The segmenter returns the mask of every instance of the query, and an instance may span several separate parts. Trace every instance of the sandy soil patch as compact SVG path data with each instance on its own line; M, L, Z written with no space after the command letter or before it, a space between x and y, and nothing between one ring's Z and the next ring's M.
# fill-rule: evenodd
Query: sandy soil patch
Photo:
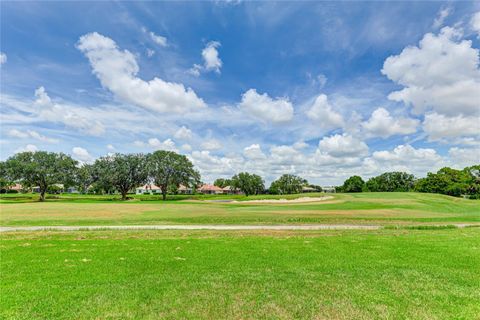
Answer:
M293 199L267 199L259 200L237 201L231 201L234 203L276 203L274 204L283 203L296 203L315 202L329 200L335 198L331 196L326 196L324 197L304 197Z

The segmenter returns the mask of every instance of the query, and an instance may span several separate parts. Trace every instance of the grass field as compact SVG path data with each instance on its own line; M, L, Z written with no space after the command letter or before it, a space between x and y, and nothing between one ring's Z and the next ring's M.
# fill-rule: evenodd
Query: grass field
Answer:
M432 194L406 193L365 193L361 194L337 194L327 201L303 203L248 203L246 197L236 197L239 203L211 202L232 197L178 197L171 201L163 202L156 197L140 197L123 203L114 197L85 196L59 196L40 204L33 195L5 196L0 198L1 226L195 224L373 224L387 227L379 230L307 231L208 231L152 230L5 232L0 234L0 319L322 319L480 319L480 227L454 228L449 225L456 223L480 225L480 202ZM285 197L259 196L252 199Z
M114 231L15 233L2 234L0 319L12 319L240 319L251 318L276 319L479 319L480 310L480 228L464 229L296 232L247 232Z
M143 197L125 202L109 197L98 197L62 196L44 203L32 202L28 195L23 198L4 197L0 205L1 226L106 225L190 224L313 224L317 223L338 224L368 224L391 225L467 223L480 223L480 202L476 201L435 194L407 193L360 193L358 194L335 194L333 199L320 202L281 204L248 203L244 202L228 203L209 202L208 200L232 198L223 196L199 198L206 201L188 199L162 202L156 197ZM286 196L258 196L256 197L236 197L240 200L249 200L263 198L286 198ZM290 198L305 196L306 195L291 195ZM325 194L309 194L309 196L317 196Z

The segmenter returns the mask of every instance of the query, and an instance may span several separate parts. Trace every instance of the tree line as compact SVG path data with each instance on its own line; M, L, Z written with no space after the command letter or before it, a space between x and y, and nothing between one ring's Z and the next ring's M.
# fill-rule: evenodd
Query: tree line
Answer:
M114 154L99 158L92 164L80 164L65 153L56 153L43 151L18 153L0 163L0 190L7 190L14 182L19 182L26 188L38 187L40 195L40 201L44 201L46 193L53 190L56 184L79 187L80 192L108 193L119 192L123 200L127 199L127 194L135 188L146 183L153 183L161 188L162 197L165 201L168 191L176 190L182 185L196 189L201 183L201 176L187 157L171 151L160 150L149 154ZM455 196L466 195L471 198L480 198L480 164L459 170L446 167L441 169L436 173L428 173L425 178L417 179L411 174L403 172L387 172L365 181L359 176L351 176L340 186L336 187L336 192L407 192L412 191L445 194ZM284 174L276 180L266 190L264 180L258 175L242 171L229 179L216 179L214 185L222 188L229 186L234 190L241 190L246 196L265 193L276 194L289 194L300 193L305 189L319 192L323 189L319 186L309 184L307 180L293 174Z
M197 186L200 180L200 175L188 158L174 152L160 150L150 154L115 154L99 158L92 164L85 164L81 165L67 154L41 151L17 153L0 164L0 183L5 187L17 181L27 188L39 187L40 201L45 201L45 194L52 185L60 183L70 186L78 186L81 192L87 192L90 187L99 192L108 193L116 191L121 194L123 200L127 199L127 193L140 185L151 182L155 184L161 188L163 199L166 199L167 191L170 186Z
M465 196L472 199L480 199L480 165L475 165L459 170L446 167L442 168L435 173L429 172L426 177L417 179L414 175L403 172L387 172L375 177L371 178L365 182L361 177L356 175L349 178L340 186L336 188L337 192L407 192L411 191L429 193L438 193L453 196Z

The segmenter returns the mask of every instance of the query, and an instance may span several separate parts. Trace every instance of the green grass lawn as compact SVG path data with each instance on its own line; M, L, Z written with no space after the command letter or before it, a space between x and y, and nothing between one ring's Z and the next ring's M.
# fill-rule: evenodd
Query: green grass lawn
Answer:
M20 195L21 198L16 198L11 195L4 196L0 206L0 226L69 225L114 225L181 224L313 224L317 223L338 224L369 224L392 225L427 224L480 223L480 201L470 200L435 194L407 193L360 193L358 194L335 194L333 199L320 202L283 204L249 203L242 201L234 203L226 203L210 202L214 200L232 198L232 196L219 196L197 197L201 200L183 198L179 200L162 202L156 197L140 197L130 201L122 202L110 196L61 196L43 203L31 201L31 195ZM264 196L248 197L248 200L267 198L294 198L308 195L272 196ZM247 200L245 196L237 196L237 200ZM307 194L312 197L325 194Z
M434 194L406 193L362 193L358 194L337 194L327 201L304 203L249 203L243 201L253 199L302 197L307 195L245 197L217 196L176 197L164 202L153 196L137 197L124 203L114 196L94 196L66 195L50 197L45 203L36 202L36 195L7 195L0 198L0 226L195 224L372 224L385 225L386 229L374 231L204 231L138 231L8 232L0 234L0 319L243 319L247 318L282 319L480 319L480 228L428 228L431 224L446 225L457 223L480 224L480 202ZM233 198L240 202L228 203L211 201Z
M239 319L251 318L274 319L480 319L480 228L465 229L293 232L119 231L1 233L0 318L7 319Z

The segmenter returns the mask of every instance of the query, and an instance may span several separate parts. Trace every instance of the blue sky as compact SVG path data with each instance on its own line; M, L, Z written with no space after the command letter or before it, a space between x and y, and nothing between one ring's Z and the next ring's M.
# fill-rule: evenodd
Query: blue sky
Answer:
M295 173L322 185L339 183L352 174L359 173L366 178L388 170L406 170L419 176L445 165L460 167L480 162L479 150L480 74L479 67L480 5L476 2L234 2L83 2L1 2L1 159L23 150L65 151L84 163L111 152L150 152L157 149L174 150L187 155L200 170L206 182L245 170L261 174L268 182L283 173Z

